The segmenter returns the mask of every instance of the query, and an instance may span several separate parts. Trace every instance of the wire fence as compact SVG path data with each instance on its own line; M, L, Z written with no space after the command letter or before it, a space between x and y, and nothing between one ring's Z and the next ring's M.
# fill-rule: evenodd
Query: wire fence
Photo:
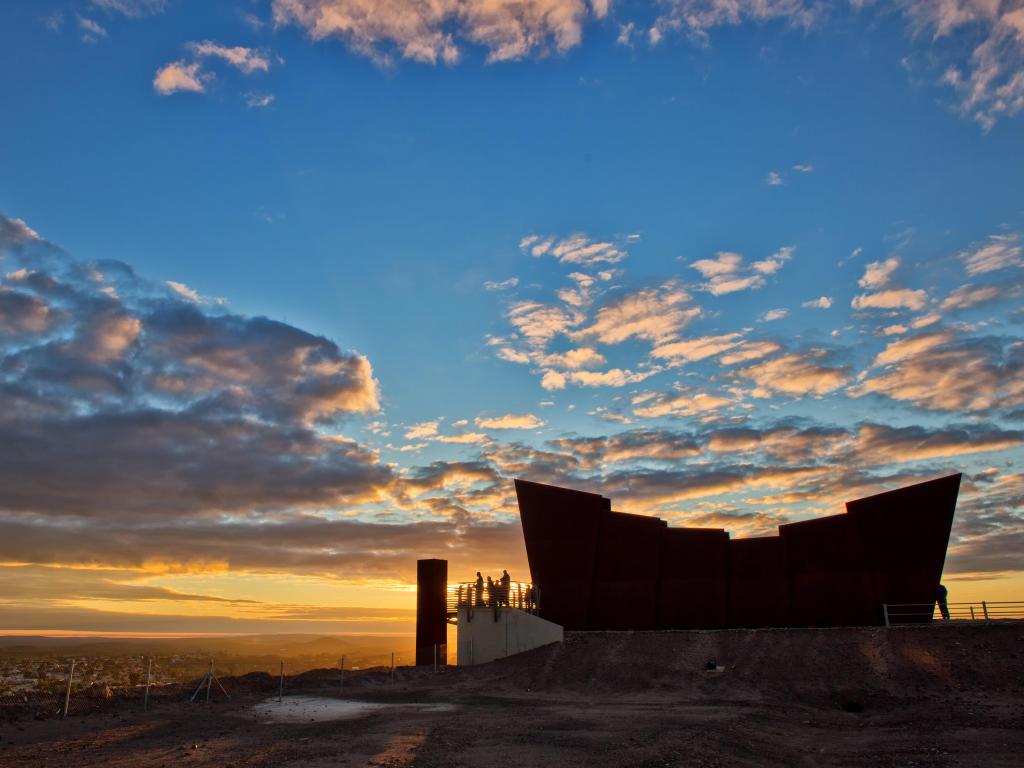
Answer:
M90 657L0 660L0 721L9 719L64 717L124 708L147 710L168 701L202 703L230 700L232 693L282 696L295 693L342 691L356 679L362 685L385 685L400 682L415 663L415 655L406 651L339 657L335 667L312 666L284 659L250 663L221 659L189 659L186 665L178 657Z
M983 622L1024 620L1024 601L979 601L975 602L949 602L944 605L936 602L929 603L883 604L883 613L886 626L909 623L918 623L930 621Z

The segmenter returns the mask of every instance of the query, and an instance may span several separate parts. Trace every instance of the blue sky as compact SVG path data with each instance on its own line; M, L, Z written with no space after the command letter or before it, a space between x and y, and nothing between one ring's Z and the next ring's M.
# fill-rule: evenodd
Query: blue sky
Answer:
M0 14L0 76L8 106L0 123L0 290L7 300L4 382L73 408L63 416L19 416L17 436L75 428L105 444L83 419L119 418L115 449L140 438L126 423L153 410L207 431L261 425L260 440L303 432L294 466L343 467L341 480L304 472L280 499L235 493L235 481L177 473L187 503L152 522L148 503L112 495L68 507L29 486L0 499L11 538L87 530L124 542L124 550L57 545L26 558L0 552L12 585L52 568L101 568L96 594L50 608L36 622L101 627L107 611L127 618L188 609L194 627L231 625L210 604L237 618L276 584L302 582L270 601L303 616L299 595L316 591L323 611L380 600L375 588L406 600L411 561L426 548L445 548L459 567L525 565L516 535L512 475L604 491L622 508L752 535L804 516L840 511L842 500L953 471L967 472L948 569L988 594L1018 588L1024 505L1021 304L1024 154L1024 9L1020 2L977 0L817 3L810 0L625 2L453 0L438 3L284 0L208 4L183 0L8 2ZM285 537L286 557L189 555L187 534L198 521L243 539L268 525L346 524L333 545ZM101 398L80 373L53 391L54 351L134 383ZM90 475L70 476L57 449L42 452L32 471L60 474L67 494ZM268 445L233 471L258 476L277 467ZM169 458L157 453L111 484L141 483ZM184 330L201 317L215 342L184 350ZM130 595L142 588L165 590L162 607L141 609ZM159 529L167 546L132 556L141 532ZM30 274L58 276L76 291L59 297ZM182 435L169 456L199 452L194 436ZM132 268L115 288L113 260ZM94 345L115 335L119 357ZM323 458L339 440L347 440L344 457ZM8 454L6 475L24 473ZM320 362L295 356L312 347Z

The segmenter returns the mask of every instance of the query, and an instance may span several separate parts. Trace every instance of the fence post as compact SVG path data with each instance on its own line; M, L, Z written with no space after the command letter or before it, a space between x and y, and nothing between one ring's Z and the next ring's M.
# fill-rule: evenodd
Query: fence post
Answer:
M890 621L888 607L888 603L883 603L883 607L884 623L886 627L890 627Z
M393 651L391 653L391 682L394 683L395 675L395 655Z
M984 617L984 618L988 622L989 618L987 607L987 603L986 601L982 601L982 606Z
M151 682L152 661L152 657L149 656L146 676L146 680L144 698L144 711L148 709L148 700Z
M436 643L434 645L434 673L437 674L438 654L438 647Z
M210 695L213 678L213 672L214 666L212 658L209 663L209 669L208 673L205 700L208 704L210 700Z
M284 664L282 659L280 665L280 671L279 694L279 703L283 702L283 695L284 673Z
M68 711L73 676L75 665L75 660L72 658L67 677L65 696L62 714L62 718L66 718Z
M344 683L344 655L342 655L339 662L339 689L343 689Z

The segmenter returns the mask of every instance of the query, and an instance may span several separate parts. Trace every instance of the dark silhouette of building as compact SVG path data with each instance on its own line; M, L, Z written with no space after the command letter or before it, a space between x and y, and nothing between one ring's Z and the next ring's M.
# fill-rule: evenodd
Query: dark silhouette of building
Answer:
M447 662L447 560L435 559L422 559L417 561L417 607L416 630L416 666L431 665L436 662L444 666Z
M532 581L540 590L539 615L570 630L679 629L735 627L802 627L883 625L883 604L932 604L942 572L961 476L957 474L846 503L847 513L782 525L777 536L733 540L721 529L671 528L659 518L611 511L610 500L599 495L516 479L515 483Z

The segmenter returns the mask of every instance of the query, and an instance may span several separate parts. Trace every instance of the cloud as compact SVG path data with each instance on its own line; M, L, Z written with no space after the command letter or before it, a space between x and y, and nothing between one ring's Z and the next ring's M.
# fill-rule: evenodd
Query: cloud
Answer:
M396 0L273 0L273 15L277 25L294 24L305 29L312 39L340 38L352 50L386 65L395 57L419 62L455 64L462 57L462 46L466 43L486 48L488 62L510 61L551 51L563 53L581 43L583 23L589 18L604 18L608 12L607 0L593 0L588 4L581 0L439 0L435 2L414 3Z
M164 282L177 294L195 303L201 303L203 300L198 292L183 283L168 280Z
M889 284L892 275L899 266L900 262L898 258L893 257L883 261L870 263L866 266L864 275L859 279L858 284L863 288L869 290L877 290L884 287Z
M710 413L732 404L733 401L728 398L707 393L685 390L680 392L651 392L635 396L632 400L634 415L641 418L678 417L698 416Z
M978 286L966 284L951 292L940 304L940 310L954 311L965 309L994 301L1013 293L1019 293L1019 290L1003 285L990 285Z
M903 7L917 31L931 31L935 42L950 36L956 31L963 30L972 47L966 61L950 64L942 75L942 82L952 88L959 96L961 113L971 117L987 132L1000 117L1016 115L1024 106L1024 9L1019 2L979 2L975 0L949 0L939 3L922 0L907 0ZM969 47L961 44L949 47L956 51Z
M632 338L657 342L667 339L687 325L691 320L700 315L700 308L686 306L692 297L676 282L669 281L658 287L642 289L625 295L600 308L591 324L574 334L575 339L592 337L605 344L618 344Z
M522 301L512 305L506 315L507 319L526 340L531 345L542 348L558 335L566 333L585 320L585 315L575 310L569 311L562 308L533 301Z
M6 221L0 231L13 231L21 243L2 242L20 277L0 291L0 324L16 336L0 335L0 511L127 520L174 515L207 517L222 512L247 513L284 507L295 509L352 504L380 497L391 481L391 469L378 463L375 453L330 432L330 425L343 417L378 409L377 385L367 358L341 350L331 341L265 318L210 312L184 297L143 280L120 262L81 263L39 238L24 240L20 228Z
M724 365L731 365L765 357L778 351L782 348L778 343L769 341L762 341L760 342L744 342L731 351L723 355L719 358L719 362Z
M819 3L808 0L715 0L663 0L659 5L663 9L650 30L651 43L659 41L665 34L675 31L682 32L698 43L708 44L710 29L721 26L733 26L749 21L763 23L781 19L793 27L810 28L820 13Z
M784 181L781 175L776 171L770 171L766 177L765 182L770 186L780 186L784 184Z
M205 84L216 76L202 69L202 59L214 58L222 60L247 75L269 71L270 59L268 55L257 50L241 46L226 46L208 40L188 43L185 47L192 53L193 61L182 59L165 65L158 70L153 81L154 89L163 96L182 91L200 93L205 92ZM273 100L273 95L257 94L248 94L246 104L250 107L267 107Z
M941 331L922 334L914 337L889 343L882 352L876 356L872 365L876 367L887 365L907 359L934 348L951 343L955 337L951 331Z
M544 425L544 421L532 414L524 414L520 415L512 414L503 414L505 415L490 417L478 417L475 421L478 426L485 429L535 429Z
M760 320L764 322L769 322L785 318L789 314L789 310L784 308L777 308L765 312L760 316Z
M516 287L520 280L516 277L512 277L502 281L485 281L484 286L485 290L492 291L500 291Z
M407 440L414 440L428 438L432 438L437 437L441 419L430 420L409 426L404 435Z
M849 371L847 367L830 367L816 361L825 355L820 352L812 352L805 355L790 353L741 369L736 372L739 377L752 380L756 387L751 393L754 397L766 398L778 394L801 396L805 395L822 396L833 392L847 384L850 380Z
M168 95L178 92L192 92L201 93L205 92L205 83L214 76L209 73L202 73L198 62L187 63L184 59L165 65L158 70L153 81L153 87L159 94Z
M813 165L809 164L796 164L792 166L792 170L802 173L806 174L811 173L815 170Z
M608 241L595 240L581 232L562 239L534 235L523 238L519 244L520 250L535 257L550 256L556 259L559 263L586 266L593 266L603 264L615 264L625 259L629 254L621 245Z
M973 453L995 452L1017 448L1024 444L1024 432L1003 430L995 426L978 424L955 426L938 429L931 429L921 426L895 427L887 425L865 423L858 426L856 436L850 446L856 461L880 464L892 461L904 462L929 460L939 458L956 457Z
M59 32L63 26L65 19L63 12L59 10L56 10L48 14L41 16L39 20L46 29L54 33Z
M983 274L1011 267L1024 266L1024 249L1019 244L1019 234L1010 234L1008 235L991 235L987 241L975 245L959 254L959 258L963 261L965 269L969 275Z
M985 411L997 408L1012 408L1024 404L1024 345L1020 341L995 338L968 338L956 339L948 331L915 337L890 344L875 361L886 366L883 371L867 378L848 389L848 394L854 398L875 393L919 408L942 411Z
M890 289L868 294L862 294L854 297L851 302L851 306L855 309L899 309L920 310L927 304L927 293L923 290L899 289Z
M631 21L627 23L619 25L619 32L616 40L616 44L632 48L634 35L636 34L636 23Z
M571 349L563 353L546 354L538 357L538 363L547 368L556 368L573 370L596 367L606 363L606 358L594 349L589 347L580 347L582 348Z
M489 438L486 434L480 433L471 432L454 435L440 435L434 438L437 442L453 444L473 444L487 441Z
M254 92L250 92L245 95L246 105L250 108L264 108L270 106L276 98L273 94Z
M694 337L689 339L669 341L655 346L650 353L653 357L668 360L677 365L699 361L737 347L741 342L742 334L734 332L715 336Z
M566 382L588 387L622 387L630 384L642 382L659 372L657 368L644 371L634 371L626 369L614 368L601 372L581 370L562 373L550 371L545 374L542 385L545 389L563 389Z
M876 6L880 15L894 8L906 18L910 29L918 39L931 37L929 59L944 68L939 81L957 93L961 113L973 119L987 132L1002 117L1017 115L1024 107L1024 9L1017 0L900 0L894 3L875 3L871 0L857 0L851 4L856 11ZM708 45L713 28L752 22L782 21L792 28L810 29L833 10L833 5L815 0L660 0L662 11L648 31L650 43L655 46L670 32L681 32L698 44Z
M700 444L693 436L668 430L633 429L613 436L586 438L567 438L551 441L550 445L578 458L581 466L600 470L609 464L638 461L655 462L674 462L700 456L702 451Z
M221 59L245 74L251 74L258 71L267 72L270 66L270 60L265 54L250 48L239 46L225 46L206 40L207 41L189 43L187 47L196 58L212 57Z
M784 246L766 259L753 262L747 267L742 256L734 252L722 251L717 253L714 259L702 259L692 263L691 267L699 272L707 281L700 288L716 296L723 295L744 290L762 288L766 283L764 276L773 274L779 271L785 262L791 259L795 248L791 246Z
M802 303L801 306L805 308L827 309L831 308L833 301L832 297L822 296L817 299L807 301Z
M0 215L0 249L19 246L27 242L41 240L40 236L22 220L17 218L10 218Z
M81 32L81 40L86 43L96 43L108 36L107 30L94 20L84 17L78 15L78 21Z
M92 5L109 12L115 12L133 18L157 14L163 12L166 6L166 0L91 0Z

